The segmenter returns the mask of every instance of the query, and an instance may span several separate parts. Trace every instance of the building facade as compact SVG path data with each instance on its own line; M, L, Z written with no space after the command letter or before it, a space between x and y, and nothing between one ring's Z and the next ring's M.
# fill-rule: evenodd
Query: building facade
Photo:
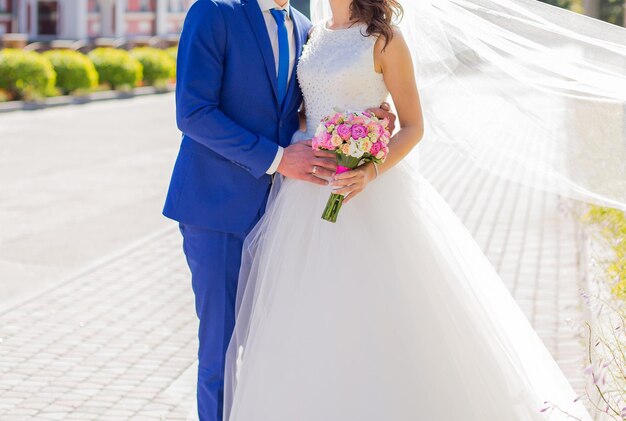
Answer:
M105 37L124 37L178 34L182 27L186 11L195 0L0 0L0 35L6 33L25 33L32 40L67 39L69 40Z
M195 0L0 0L0 35L7 33L20 33L27 34L31 40L69 39L67 40L105 37L127 37L178 34L182 28L186 11ZM309 0L291 0L293 6L308 15L309 11Z

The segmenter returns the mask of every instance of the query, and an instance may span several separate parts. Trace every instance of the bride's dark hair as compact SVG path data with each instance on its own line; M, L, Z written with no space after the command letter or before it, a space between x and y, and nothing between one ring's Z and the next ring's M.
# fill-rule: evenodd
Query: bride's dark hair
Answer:
M403 9L398 0L352 0L350 7L351 19L365 23L367 26L366 33L370 36L378 36L383 37L385 42L384 49L392 39L394 35L392 24L403 16Z

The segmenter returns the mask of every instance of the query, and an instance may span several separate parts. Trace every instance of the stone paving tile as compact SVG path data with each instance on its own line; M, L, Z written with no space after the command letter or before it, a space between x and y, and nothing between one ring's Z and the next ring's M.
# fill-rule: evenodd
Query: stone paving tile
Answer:
M194 360L196 345L195 335L196 323L188 274L180 248L180 234L172 228L117 258L91 270L43 294L0 314L0 366L3 373L0 377L0 420L32 419L59 420L67 419L88 420L140 419L163 420L185 419L186 412L171 402L164 391Z

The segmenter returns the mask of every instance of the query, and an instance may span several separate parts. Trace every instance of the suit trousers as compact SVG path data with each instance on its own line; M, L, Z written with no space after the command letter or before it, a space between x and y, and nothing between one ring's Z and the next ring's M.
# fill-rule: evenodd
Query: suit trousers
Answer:
M197 391L198 413L200 421L221 421L223 417L225 355L234 329L235 321L235 305L242 251L245 238L250 230L240 233L227 233L180 223L180 230L183 236L183 247L187 262L192 274L192 285L195 298L195 307L199 321L198 382Z

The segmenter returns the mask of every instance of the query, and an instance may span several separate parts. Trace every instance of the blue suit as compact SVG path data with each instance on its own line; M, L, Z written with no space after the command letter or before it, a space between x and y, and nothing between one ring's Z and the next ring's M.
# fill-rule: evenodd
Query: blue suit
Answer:
M179 222L184 241L184 250L192 275L192 283L196 299L196 309L200 322L199 339L198 410L201 421L222 420L224 358L234 325L234 306L243 240L263 214L272 179L266 172L275 158L279 146L288 147L293 133L299 128L298 112L302 99L294 71L281 107L278 103L277 72L272 48L263 15L256 0L198 0L190 9L186 18L178 51L176 101L178 126L183 133L182 142L173 173L164 209L164 215ZM301 52L312 23L303 15L291 7L297 55Z

